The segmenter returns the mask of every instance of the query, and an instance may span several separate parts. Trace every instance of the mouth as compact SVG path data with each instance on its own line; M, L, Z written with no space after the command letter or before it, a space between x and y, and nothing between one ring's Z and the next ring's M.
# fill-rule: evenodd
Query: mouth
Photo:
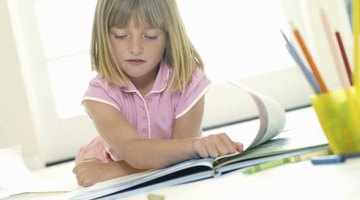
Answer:
M129 59L125 61L132 65L140 65L146 62L144 61L146 60L138 59Z

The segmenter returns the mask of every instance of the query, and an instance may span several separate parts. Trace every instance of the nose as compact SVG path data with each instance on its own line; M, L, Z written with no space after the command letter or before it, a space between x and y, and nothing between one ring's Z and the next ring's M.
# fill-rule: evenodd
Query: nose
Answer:
M132 38L129 50L131 51L129 52L135 55L138 55L142 53L143 53L143 46L142 42L140 38Z

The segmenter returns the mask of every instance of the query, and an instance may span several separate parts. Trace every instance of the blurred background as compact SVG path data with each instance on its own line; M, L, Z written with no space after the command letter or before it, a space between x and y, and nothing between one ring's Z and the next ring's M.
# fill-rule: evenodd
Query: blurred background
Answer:
M36 169L73 159L78 149L89 142L97 134L91 122L80 104L84 92L90 79L95 75L91 70L88 52L94 11L96 0L0 0L0 87L1 91L0 106L0 149L20 144L25 162L30 169ZM352 46L351 20L347 9L350 3L346 0L218 0L178 0L179 8L191 39L204 59L206 72L215 85L230 81L238 81L260 92L273 98L288 110L309 106L309 96L313 94L310 86L287 51L280 30L283 30L294 43L294 38L289 25L290 21L300 30L328 86L332 88L339 86L333 61L329 58L330 52L319 16L319 8L325 9L334 27L341 32L350 59ZM253 117L255 113L247 113L245 108L243 113L233 117L240 121ZM203 123L210 127L212 123L205 114ZM246 108L248 104L240 101L238 106Z

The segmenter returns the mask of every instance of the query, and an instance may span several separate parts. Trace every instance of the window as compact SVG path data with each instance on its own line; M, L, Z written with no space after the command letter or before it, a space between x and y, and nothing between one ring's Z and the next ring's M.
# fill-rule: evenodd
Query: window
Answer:
M293 62L287 53L283 45L283 40L280 34L280 29L286 29L287 21L279 2L275 0L271 1L262 0L252 1L245 1L223 0L220 5L218 1L200 0L195 1L187 0L180 0L178 4L190 37L202 56L206 65L206 72L213 82L220 82L228 80L237 80L286 68L293 67ZM38 24L42 47L46 59L50 82L58 116L63 119L83 114L83 109L78 105L91 77L88 51L93 14L96 1L81 0L77 1L59 1L37 0L35 6L36 20Z
M218 82L229 80L236 80L293 66L293 61L289 57L283 45L283 40L280 34L280 29L286 29L287 23L286 17L279 1L275 0L268 1L264 0L249 1L243 0L224 0L220 2L215 0L199 0L195 1L187 0L180 0L178 4L190 37L204 59L207 74L208 74L213 81Z
M83 114L83 109L79 106L83 93L86 89L91 76L89 53L90 37L93 16L96 0L79 0L75 1L67 0L58 1L54 0L50 1L46 0L37 0L35 3L35 11L43 52L46 62L53 97L58 115L60 119L69 118Z

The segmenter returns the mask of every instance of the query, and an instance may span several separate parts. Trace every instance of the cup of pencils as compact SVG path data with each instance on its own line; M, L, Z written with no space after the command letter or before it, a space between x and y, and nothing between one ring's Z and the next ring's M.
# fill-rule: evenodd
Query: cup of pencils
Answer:
M330 147L335 154L342 154L358 152L360 151L360 104L354 87L351 87L343 89L339 89L326 93L317 94L311 97L310 100L329 143Z
M360 0L353 0L351 5L352 15L353 44L353 52L354 60L353 64L354 74L351 69L341 37L340 32L332 27L325 10L320 8L320 16L333 60L337 69L341 86L341 89L328 89L318 70L314 60L304 41L300 32L293 23L290 24L296 40L307 62L303 62L300 54L285 34L281 31L286 43L286 48L305 76L313 90L315 95L311 96L310 100L329 143L330 147L335 154L344 154L360 152ZM344 66L341 63L339 54L336 48L338 47L342 57Z

